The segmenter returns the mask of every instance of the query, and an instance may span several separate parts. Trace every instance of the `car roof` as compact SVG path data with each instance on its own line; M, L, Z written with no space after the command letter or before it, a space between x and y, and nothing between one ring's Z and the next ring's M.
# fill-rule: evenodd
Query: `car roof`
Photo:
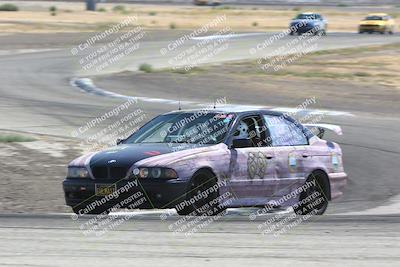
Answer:
M389 14L383 13L371 13L366 16L386 16Z
M166 113L167 114L188 113L193 113L206 110L210 113L231 113L240 114L255 113L253 112L275 115L279 116L284 114L281 112L273 111L266 108L251 107L245 106L223 106L225 107L220 107L204 109L198 108L200 109L191 109L177 110Z
M319 13L313 12L302 12L304 13L300 13L300 15L315 15L313 14L317 15L321 15Z

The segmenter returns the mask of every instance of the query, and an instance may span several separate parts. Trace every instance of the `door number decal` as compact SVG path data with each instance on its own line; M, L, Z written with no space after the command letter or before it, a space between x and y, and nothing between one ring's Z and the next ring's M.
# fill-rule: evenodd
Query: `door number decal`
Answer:
M247 165L248 174L250 179L253 179L258 178L263 179L266 172L267 166L267 159L265 155L263 153L259 152L257 153L249 152L248 156Z

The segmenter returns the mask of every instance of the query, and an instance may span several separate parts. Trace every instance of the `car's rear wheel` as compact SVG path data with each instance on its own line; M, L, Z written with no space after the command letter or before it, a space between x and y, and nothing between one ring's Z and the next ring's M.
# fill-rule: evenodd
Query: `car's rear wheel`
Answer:
M299 202L298 205L294 206L294 211L299 215L313 214L314 215L320 215L324 214L328 206L327 183L326 175L322 172L318 171L311 174L307 179L306 184L312 184L312 186L308 187L305 191L300 194Z
M190 182L190 186L186 195L186 201L183 203L188 203L183 208L179 207L183 205L176 205L177 214L182 215L193 215L195 216L206 215L210 216L219 214L224 210L219 204L218 198L219 196L219 192L215 185L217 184L217 179L211 171L207 170L200 170L194 174Z

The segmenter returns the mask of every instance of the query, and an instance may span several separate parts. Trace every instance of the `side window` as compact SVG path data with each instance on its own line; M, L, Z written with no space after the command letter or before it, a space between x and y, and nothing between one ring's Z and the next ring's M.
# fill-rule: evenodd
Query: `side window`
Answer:
M265 134L263 123L260 116L250 116L242 119L239 123L233 135L233 139L250 139L252 142L254 147L260 146L264 146Z
M263 115L265 120L270 134L270 139L272 146L291 146L304 145L308 145L308 141L305 135L300 127L294 123L280 116Z

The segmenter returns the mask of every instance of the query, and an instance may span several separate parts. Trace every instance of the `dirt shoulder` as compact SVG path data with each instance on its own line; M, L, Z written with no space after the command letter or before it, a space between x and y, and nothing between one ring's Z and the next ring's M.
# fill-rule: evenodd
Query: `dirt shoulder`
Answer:
M23 136L35 139L35 141L29 142L0 142L0 213L15 213L66 212L70 212L69 208L65 206L64 195L62 188L62 182L65 177L67 164L83 152L79 148L79 142L59 137L21 133L7 132L1 131L0 136L8 135L11 136Z
M216 28L224 28L228 24L233 31L273 31L286 29L291 18L300 12L314 11L322 14L329 20L329 31L356 31L359 21L367 15L367 10L344 7L319 7L309 10L303 7L272 7L230 6L224 5L217 7L200 7L188 5L182 6L153 5L98 3L98 12L90 12L84 11L84 3L76 2L32 2L12 1L21 10L17 12L0 12L0 32L65 32L88 31L98 31L105 30L109 25L118 23L128 16L138 16L138 24L148 29L195 29L200 28L209 23L217 17L226 16L226 23L220 23ZM400 17L400 7L382 8L395 17ZM53 6L57 9L54 13L48 10Z

